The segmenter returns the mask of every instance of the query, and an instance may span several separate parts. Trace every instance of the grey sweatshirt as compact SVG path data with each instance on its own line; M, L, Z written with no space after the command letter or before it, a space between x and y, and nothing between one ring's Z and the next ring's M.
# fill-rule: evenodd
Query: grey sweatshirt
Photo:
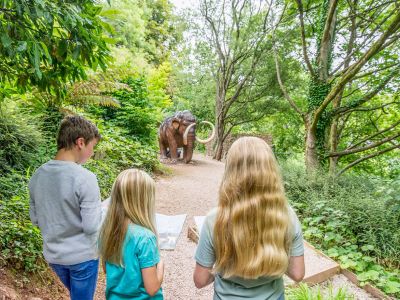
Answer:
M101 222L101 198L96 176L91 172L74 162L51 160L39 168L32 177L29 184L30 198L30 216L32 223L40 228L43 238L43 253L46 260L50 263L65 265L71 265L76 264L97 258L97 235Z

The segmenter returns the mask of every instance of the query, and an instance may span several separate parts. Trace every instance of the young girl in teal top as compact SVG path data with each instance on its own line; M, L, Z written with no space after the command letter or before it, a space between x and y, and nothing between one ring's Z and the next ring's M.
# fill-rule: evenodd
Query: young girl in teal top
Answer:
M163 299L161 287L164 270L164 265L159 256L156 233L155 220L155 184L151 177L143 171L135 169L129 169L120 173L112 187L111 200L107 215L100 233L100 252L106 274L106 300L129 299Z

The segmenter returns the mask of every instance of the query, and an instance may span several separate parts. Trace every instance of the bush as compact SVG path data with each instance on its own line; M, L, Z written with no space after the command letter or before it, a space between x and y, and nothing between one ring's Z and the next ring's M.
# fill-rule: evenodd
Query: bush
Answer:
M24 176L19 172L12 170L10 172L5 175L0 177L0 200L3 199L10 199L15 196L20 195L26 192L27 185L28 181L28 176Z
M400 211L398 207L398 183L388 183L381 179L349 175L334 180L323 174L317 174L317 176L307 176L303 168L298 166L295 162L291 161L282 164L286 190L289 200L298 213L303 225L304 237L318 247L325 250L328 255L338 260L343 268L349 268L357 273L360 281L365 282L371 281L388 293L398 295L400 294L400 283L398 270L400 258Z
M140 140L143 143L151 144L156 138L157 128L156 124L161 121L161 108L149 98L149 94L145 78L143 77L136 78L129 78L123 82L130 86L131 91L125 90L119 90L113 93L113 95L120 103L121 107L90 107L89 112L93 113L112 124L125 130L120 133L132 139Z
M22 171L30 166L38 163L39 159L39 153L40 149L39 145L43 142L40 133L34 124L33 120L29 119L26 115L21 113L14 107L3 105L0 108L0 174L4 174L14 170Z
M302 168L297 168L291 163L284 165L285 188L289 199L304 218L327 214L321 221L328 222L330 218L337 218L344 222L348 220L345 225L334 227L339 230L346 226L346 237L356 237L358 245L370 244L374 246L373 254L382 260L396 264L400 261L400 210L396 209L399 203L395 200L398 195L393 188L393 195L389 198L387 191L391 190L388 184L381 180L377 181L372 178L348 175L334 180L322 174L314 177L307 176ZM333 215L333 211L337 212L338 216Z
M109 197L112 185L118 174L123 170L129 168L138 168L151 173L159 164L157 156L158 151L154 144L141 143L131 139L123 135L123 129L101 122L97 122L102 138L101 142L97 146L95 150L95 154L93 159L89 160L85 166L98 176L97 177L103 198Z
M42 239L39 229L31 224L29 220L29 199L25 196L15 196L7 200L0 200L0 232L2 233L0 237L0 254L4 261L18 270L22 269L28 272L36 272L45 269L45 264L42 257Z

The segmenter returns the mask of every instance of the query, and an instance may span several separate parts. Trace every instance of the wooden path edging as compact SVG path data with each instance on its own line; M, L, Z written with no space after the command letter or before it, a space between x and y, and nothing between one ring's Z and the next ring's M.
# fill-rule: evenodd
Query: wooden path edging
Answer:
M323 258L328 261L333 262L333 265L319 273L313 274L307 277L307 273L306 275L302 282L304 282L310 285L311 286L316 284L321 283L327 280L333 276L339 273L340 273L340 265L333 260L329 257L304 240L304 244L305 246L313 251Z
M386 294L376 287L370 284L366 284L363 286L361 286L360 282L357 278L356 274L348 270L349 269L341 268L339 265L340 273L342 274L350 281L355 285L364 290L375 298L387 300L396 300L395 298L387 296ZM321 255L330 259L332 258L330 258L320 251L305 241L306 244L315 251ZM334 275L336 274L332 274L332 276Z
M357 275L350 271L342 268L341 270L341 274L342 274L354 284L360 288L364 290L370 294L374 297L379 299L390 300L396 300L396 298L390 297L386 295L380 290L376 287L370 284L366 284L363 286L360 285L360 281L357 279Z

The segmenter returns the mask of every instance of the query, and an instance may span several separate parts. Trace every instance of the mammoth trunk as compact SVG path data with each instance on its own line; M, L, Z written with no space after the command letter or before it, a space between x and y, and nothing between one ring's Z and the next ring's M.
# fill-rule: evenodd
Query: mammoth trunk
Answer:
M184 146L184 151L183 158L185 163L189 163L191 160L193 155L193 151L195 144L194 145L195 138L195 134L190 132L189 131L187 138L187 144L188 145Z

